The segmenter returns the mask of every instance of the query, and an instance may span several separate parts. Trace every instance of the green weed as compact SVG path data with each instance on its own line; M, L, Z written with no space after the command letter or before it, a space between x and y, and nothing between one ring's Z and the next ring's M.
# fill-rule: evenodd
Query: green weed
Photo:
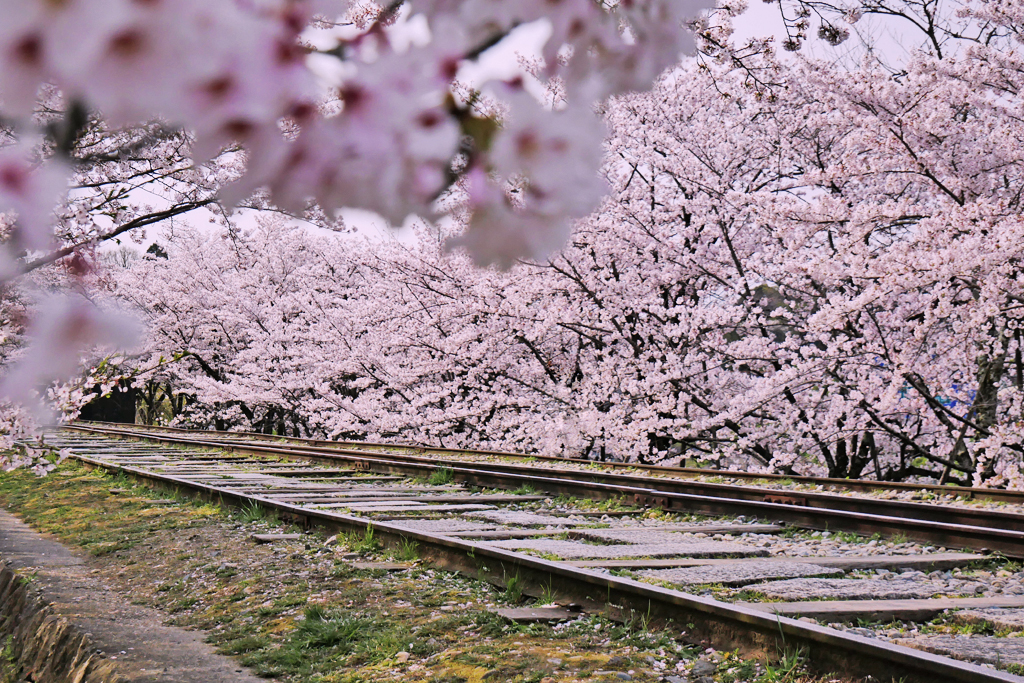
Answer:
M269 638L249 635L226 643L218 648L218 653L232 655L243 654L259 650L268 647L270 643Z
M179 600L171 605L168 611L173 614L184 611L198 603L199 599L195 597L186 597Z
M419 554L418 542L412 539L403 537L398 546L392 552L392 556L396 561L403 562L410 562L418 559Z
M14 636L8 636L4 641L3 647L0 651L0 683L14 683L21 680L20 669L15 655L14 640Z
M541 586L541 592L538 598L538 604L552 604L556 602L557 598L553 589L552 583L549 580L549 583Z
M521 577L517 574L505 577L505 588L504 597L509 603L516 604L522 599L523 594Z
M374 526L371 524L364 529L362 535L355 531L346 533L342 538L340 542L351 551L357 553L371 553L377 551L380 547L380 542L375 536Z
M268 520L269 511L256 502L252 502L243 506L238 513L239 518L242 522L249 523L264 521Z
M439 467L429 476L428 481L429 484L435 486L440 486L450 484L454 481L454 469L447 467Z
M783 683L795 680L803 675L805 668L805 659L802 652L797 651L784 654L778 661L766 664L764 673L756 679L756 683Z
M354 643L367 631L373 627L373 622L368 619L355 617L345 616L333 619L322 612L307 610L306 614L307 618L299 624L294 637L294 642L303 649L320 648L339 648L350 651Z

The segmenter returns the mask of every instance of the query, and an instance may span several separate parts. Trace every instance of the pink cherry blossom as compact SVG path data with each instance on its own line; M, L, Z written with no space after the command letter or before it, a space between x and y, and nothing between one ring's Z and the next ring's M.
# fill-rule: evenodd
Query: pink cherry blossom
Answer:
M15 254L23 250L43 251L52 247L53 233L54 209L67 190L68 171L61 163L42 163L39 157L38 148L29 141L0 148L0 212L12 212L15 218L14 228L4 247Z
M132 320L114 312L102 310L82 299L66 297L46 300L40 305L38 315L28 330L30 345L0 382L0 396L7 400L22 404L30 402L34 394L50 382L70 375L78 366L80 352L99 346L131 347L139 332Z

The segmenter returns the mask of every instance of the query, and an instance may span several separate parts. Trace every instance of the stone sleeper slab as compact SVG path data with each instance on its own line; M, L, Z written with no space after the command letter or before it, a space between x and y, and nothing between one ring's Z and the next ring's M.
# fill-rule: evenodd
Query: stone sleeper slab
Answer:
M706 565L697 567L643 571L640 575L668 582L686 585L719 583L728 586L739 586L766 580L796 577L825 577L842 575L844 570L806 563L753 560L747 560L728 565Z
M488 531L496 529L495 525L456 519L440 519L436 520L407 520L401 521L395 525L414 530L429 533L443 534L461 532Z
M390 505L372 506L358 506L354 505L345 507L353 510L353 512L374 513L414 512L419 513L460 512L493 509L494 506L479 504L467 504L463 505L459 504L419 505L394 506Z
M632 544L668 544L705 542L703 538L696 537L689 533L666 532L655 529L583 529L569 532L570 538L577 538L599 542L610 542Z
M1024 596L1001 596L991 598L942 598L920 599L864 600L824 600L800 602L735 603L746 607L791 617L804 616L828 622L849 621L860 619L885 622L894 620L922 622L930 620L947 610L1001 607L1024 607Z
M986 623L999 630L1007 629L1012 630L1024 630L1024 609L1018 608L990 608L986 609L966 610L955 614L955 620L962 623Z
M752 590L760 592L770 597L786 600L811 600L818 599L835 600L928 598L949 593L950 589L946 584L910 580L801 578L753 585L747 587Z
M569 532L569 536L594 541L612 541L630 543L678 542L682 536L692 542L703 540L706 536L694 538L692 534L699 534L768 533L777 533L784 528L773 525L727 525L717 524L703 528L695 525L643 526L620 527L601 529L582 529Z
M764 550L732 543L714 542L639 545L591 545L569 541L544 539L529 539L492 542L488 544L496 547L514 550L530 550L552 554L568 559L684 556L683 557L715 556L762 556L768 553Z
M1010 664L1024 665L1024 638L1003 638L992 636L937 635L923 635L914 638L897 640L897 644L957 659L1003 666Z
M496 510L487 512L475 513L466 516L474 518L483 519L502 524L510 524L520 526L538 527L549 526L575 526L592 523L588 520L575 520L565 517L559 517L526 512L502 510Z

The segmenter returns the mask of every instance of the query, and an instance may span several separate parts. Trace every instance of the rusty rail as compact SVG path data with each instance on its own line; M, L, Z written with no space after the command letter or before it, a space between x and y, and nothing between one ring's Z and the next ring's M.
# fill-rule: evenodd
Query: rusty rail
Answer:
M515 459L597 465L610 470L637 470L680 477L718 476L751 481L788 481L822 486L826 488L859 491L881 490L930 493L937 495L952 495L970 499L987 500L1024 504L1024 491L1019 490L883 481L867 479L851 479L769 473L755 473L743 471L588 460L579 458L479 449L466 449L448 448L417 444L401 444L360 441L336 441L274 435L250 432L233 432L206 430L195 430L147 424L145 430L169 433L214 435L219 438L244 438L279 443L346 451L365 451L369 449L405 449L412 454L441 456L445 454L458 453ZM125 428L123 423L83 422L77 424L119 428Z
M284 458L335 464L342 462L358 469L407 476L426 476L440 467L451 469L456 481L489 488L516 489L526 484L544 493L602 499L627 497L638 504L674 511L714 515L748 515L786 523L803 528L853 532L863 534L904 535L911 540L947 547L995 552L1014 558L1024 557L1024 515L995 511L804 492L792 495L790 500L782 501L787 492L770 489L597 472L546 469L500 463L476 464L468 468L464 462L392 454L378 455L369 453L307 447L299 448L162 435L143 437L177 445L202 446L249 454L270 454ZM69 429L133 438L143 438L137 429L72 425Z

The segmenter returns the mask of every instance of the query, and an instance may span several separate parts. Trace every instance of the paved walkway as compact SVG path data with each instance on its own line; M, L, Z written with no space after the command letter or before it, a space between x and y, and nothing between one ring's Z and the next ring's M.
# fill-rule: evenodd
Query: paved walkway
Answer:
M105 656L116 661L118 675L126 682L153 683L256 683L263 680L248 673L229 657L216 654L212 646L204 642L202 633L164 625L166 615L151 609L130 604L130 597L115 592L91 571L79 556L61 544L34 531L9 512L0 510L0 557L12 567L33 575L32 586L41 590L41 598L50 603L55 611L76 625Z

